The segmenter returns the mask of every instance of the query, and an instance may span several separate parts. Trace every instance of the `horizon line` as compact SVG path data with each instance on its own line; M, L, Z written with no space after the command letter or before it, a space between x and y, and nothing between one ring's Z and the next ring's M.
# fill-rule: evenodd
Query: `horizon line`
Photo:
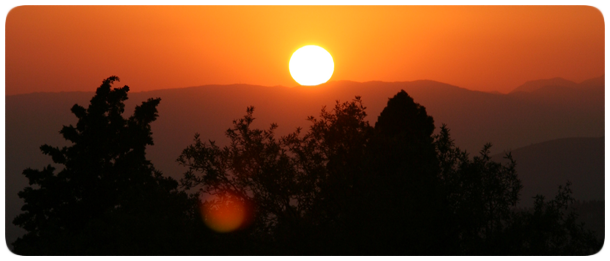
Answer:
M579 84L589 80L604 77L605 73L600 76L590 78L580 82L576 82L559 76L555 77L531 80L527 81L508 92L502 92L495 90L489 91L475 90L460 86L435 80L427 79L422 79L407 81L391 81L373 80L365 81L343 80L333 80L314 86L308 86L298 85L294 86L274 85L273 86L256 84L242 83L216 84L212 83L192 86L163 88L140 91L134 91L130 93L141 93L155 91L159 91L179 89L198 88L208 86L252 86L272 88L276 87L283 88L298 88L303 87L310 88L331 83L345 82L358 83L360 84L377 82L386 83L409 83L423 81L435 82L471 91L478 92L504 95L512 93L516 89L529 82L554 79L559 78ZM58 91L41 91L26 93L6 94L6 88L5 90L5 97L10 96L51 93L55 94L62 93L94 93L96 90L88 91L64 91L66 90Z

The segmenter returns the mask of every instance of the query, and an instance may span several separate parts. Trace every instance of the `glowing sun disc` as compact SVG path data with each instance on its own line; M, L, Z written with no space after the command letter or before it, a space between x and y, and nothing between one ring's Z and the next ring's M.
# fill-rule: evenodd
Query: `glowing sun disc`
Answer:
M294 52L289 63L289 70L293 79L301 85L310 86L318 85L326 82L330 79L334 71L334 62L332 57L328 51L318 46L312 45L302 47Z

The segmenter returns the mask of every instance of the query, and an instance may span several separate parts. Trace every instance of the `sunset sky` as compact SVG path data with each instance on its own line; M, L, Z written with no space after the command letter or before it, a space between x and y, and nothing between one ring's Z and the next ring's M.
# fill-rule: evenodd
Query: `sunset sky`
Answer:
M333 57L336 69L330 80L373 81L410 81L424 79L439 81L474 90L508 92L529 80L561 77L577 82L604 75L604 20L597 8L582 6L513 6L458 7L430 6L417 7L401 6L306 6L203 6L199 7L97 6L60 7L26 6L12 9L6 19L6 95L39 92L76 91L94 91L104 77L116 75L134 91L187 87L211 84L226 84L243 83L270 86L298 86L288 71L288 62L293 52L305 45L323 46Z

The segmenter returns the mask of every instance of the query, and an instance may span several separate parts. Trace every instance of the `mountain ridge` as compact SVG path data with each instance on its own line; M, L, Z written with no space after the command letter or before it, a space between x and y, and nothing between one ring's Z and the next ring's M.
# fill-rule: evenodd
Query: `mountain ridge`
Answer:
M587 89L587 88L603 86L605 81L605 75L602 76L591 78L578 83L560 77L556 77L548 79L542 79L529 81L517 87L508 93L529 92L534 92L540 89L545 88L549 88L565 87L573 89L574 88L580 88Z
M565 185L567 181L571 181L574 197L578 200L590 201L595 200L604 200L604 137L566 137L568 138L555 139L532 144L511 150L511 154L517 163L516 167L517 173L524 185L520 205L531 207L533 203L533 197L538 194L542 195L547 199L552 199L556 194L558 186ZM505 163L504 153L492 155L493 160Z
M192 86L172 88L163 88L151 90L139 91L131 91L130 94L170 90L181 89L185 89L207 87L222 87L245 86L255 87L278 88L317 88L334 84L346 83L353 84L389 83L391 84L400 83L408 84L425 83L429 83L440 84L460 89L477 92L497 94L508 94L497 91L486 91L474 90L443 82L426 79L418 79L420 80L406 81L365 81L361 82L349 80L334 80L315 86L299 86L301 85L290 86L276 85L272 86L242 83L222 84L208 84ZM60 93L94 93L94 91L39 91L37 92L5 95L6 97L13 96L17 96L35 94ZM579 85L586 82L594 83L598 85L597 81L605 76L597 77L586 80L576 85ZM539 80L527 81L524 85L530 82L545 81L545 79ZM561 79L567 81L569 81L559 77L553 78L554 79ZM120 82L118 82L115 86L121 86ZM516 91L514 90L510 92Z

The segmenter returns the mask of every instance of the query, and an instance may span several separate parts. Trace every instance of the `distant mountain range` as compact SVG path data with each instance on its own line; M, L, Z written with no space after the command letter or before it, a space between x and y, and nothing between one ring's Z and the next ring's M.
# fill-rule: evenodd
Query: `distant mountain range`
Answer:
M563 87L573 89L586 89L604 86L604 76L591 79L578 83L558 77L553 78L549 79L543 79L539 80L529 81L518 87L514 89L511 93L520 92L533 92L543 88L550 87L550 88L557 87Z
M532 92L547 86L555 86L573 88L577 86L578 84L574 82L558 77L554 77L556 78L529 81L518 87L511 92Z
M272 123L278 123L277 135L283 135L293 131L297 126L308 128L307 115L319 116L320 108L333 106L336 100L345 101L361 96L368 113L367 119L373 124L391 96L403 89L417 102L426 107L428 114L434 117L435 125L447 124L457 145L473 154L478 152L487 141L493 143L492 152L497 153L526 146L535 143L570 137L604 137L604 76L571 86L538 84L525 90L502 94L473 91L447 84L427 80L408 82L364 82L336 81L313 87L270 87L250 85L215 85L134 93L130 93L126 106L126 115L133 113L133 107L151 97L161 97L158 120L152 124L153 137L155 145L148 148L148 158L165 174L179 179L185 170L174 161L192 141L193 135L198 131L203 139L216 140L219 145L228 143L223 133L232 125L232 121L244 116L247 106L255 106L253 127L266 128ZM20 173L26 168L41 168L51 162L50 158L42 154L38 148L43 144L58 146L68 145L59 134L62 125L76 124L76 119L69 109L76 103L86 107L93 96L96 86L91 86L92 92L37 93L6 96L6 206L7 241L11 242L22 232L11 224L22 203L17 196L17 192L27 185L27 180ZM574 167L579 169L581 162L573 161ZM557 183L563 183L563 176Z

